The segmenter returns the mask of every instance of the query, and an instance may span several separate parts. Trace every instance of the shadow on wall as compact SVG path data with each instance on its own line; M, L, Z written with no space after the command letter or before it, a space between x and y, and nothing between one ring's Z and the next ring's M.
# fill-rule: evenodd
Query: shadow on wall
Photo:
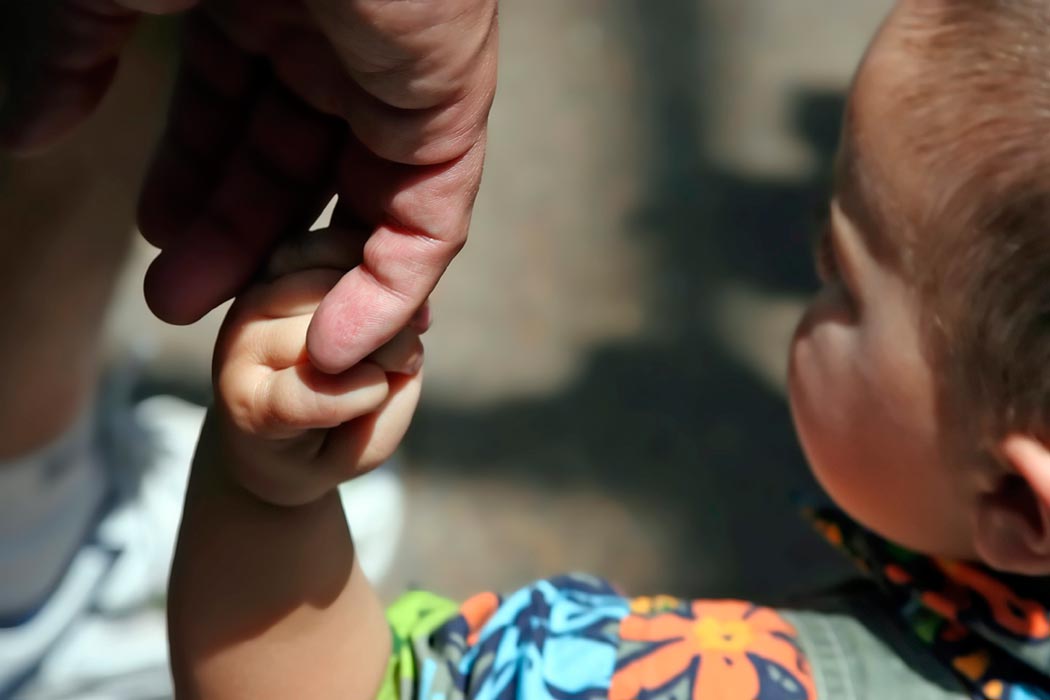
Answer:
M657 576L667 591L686 595L766 597L825 582L841 574L840 562L797 515L791 494L815 491L796 442L785 402L727 352L714 331L712 300L727 282L739 282L773 293L803 293L815 288L808 243L815 210L824 205L843 102L841 94L803 92L795 99L794 128L813 149L820 167L799 181L753 179L720 169L707 159L698 138L709 109L711 71L697 70L718 49L717 38L696 36L705 8L697 3L629 0L617 4L625 50L632 53L645 80L637 100L646 117L644 140L646 203L626 225L649 248L657 271L647 305L656 339L612 343L592 350L577 381L558 395L463 410L428 402L421 409L407 443L409 459L429 469L451 469L464 476L500 477L549 491L589 489L661 512L664 529L650 533L652 541L672 553L671 567ZM650 574L635 579L651 583Z

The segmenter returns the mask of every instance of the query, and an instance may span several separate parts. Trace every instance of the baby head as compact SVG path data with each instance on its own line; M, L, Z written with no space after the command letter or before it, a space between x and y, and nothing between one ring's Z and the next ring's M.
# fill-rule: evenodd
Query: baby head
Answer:
M790 392L795 423L815 474L835 500L861 522L902 545L933 554L979 560L1003 570L1032 575L1050 574L1050 2L1039 0L902 0L881 27L854 79L847 108L830 219L816 252L823 286L799 326L791 351Z

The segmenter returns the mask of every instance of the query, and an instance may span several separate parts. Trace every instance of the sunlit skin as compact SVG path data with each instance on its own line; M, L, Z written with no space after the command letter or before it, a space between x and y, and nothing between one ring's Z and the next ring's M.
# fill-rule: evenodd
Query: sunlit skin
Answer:
M822 288L810 304L792 342L789 369L790 402L797 430L814 474L836 502L858 520L892 540L921 551L969 559L976 558L973 525L979 486L960 465L946 461L942 449L943 428L937 414L934 373L921 345L918 296L887 256L874 253L899 244L899 240L875 228L854 183L839 182L830 207L829 223L816 250ZM894 130L885 127L889 115L898 120L909 118L892 98L896 82L908 79L907 55L897 40L901 12L898 8L881 29L855 79L849 100L853 145L864 167L876 168L890 191L881 193L907 205L921 190L908 166L910 155Z

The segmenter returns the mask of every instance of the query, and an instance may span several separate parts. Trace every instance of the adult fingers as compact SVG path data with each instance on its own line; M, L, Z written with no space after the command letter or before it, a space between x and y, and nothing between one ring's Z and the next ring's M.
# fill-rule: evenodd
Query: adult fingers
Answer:
M411 328L405 328L378 350L370 355L366 360L379 366L388 373L395 374L414 375L423 367L424 349L418 332Z
M308 328L320 299L339 277L337 271L321 268L314 268L284 276L271 282L254 286L240 296L231 311L224 327L216 357L220 360L231 355L246 357L252 363L279 371L308 361L305 343ZM389 373L415 374L423 364L423 348L420 337L429 327L429 306L425 305L413 317L409 325L366 359Z
M333 118L319 115L273 80L261 94L243 136L196 217L182 233L169 231L161 242L164 248L146 275L146 297L152 309L160 318L175 323L192 323L216 305L237 293L258 269L277 240L284 232L305 228L331 195L324 191L343 127ZM171 202L162 198L158 209Z
M497 11L496 0L425 0L421 2L390 2L383 0L304 0L322 32L326 34L337 55L363 95L345 101L346 116L356 134L371 151L388 160L412 164L437 164L463 156L482 136L496 85Z
M374 362L363 362L338 375L324 374L309 364L305 356L304 339L311 308L331 278L331 272L313 271L289 277L274 284L255 288L238 300L222 329L215 354L217 391L221 401L236 425L247 434L268 439L290 438L312 429L334 427L376 409L386 397L386 371Z
M409 327L421 335L427 332L430 328L432 324L432 313L429 300L412 316L409 323Z
M231 356L246 357L248 362L275 370L280 370L308 361L305 348L306 333L312 315L323 296L339 278L339 271L316 269L295 273L267 283L253 285L239 296L228 314L221 331L215 357L218 364Z
M226 343L237 343L240 350L252 363L279 371L308 361L304 341L316 302L303 287L304 295L297 299L295 292L281 303L281 316L273 318L264 316L247 323L236 320L241 329ZM424 356L424 350L420 335L421 331L409 325L378 350L367 357L365 361L380 366L385 372L400 374L415 374L422 368ZM230 316L235 319L243 312L239 309L234 309ZM256 309L246 313L256 313Z
M202 13L194 13L187 22L182 42L183 55L165 129L142 187L139 203L139 228L147 240L161 248L177 241L203 212L216 185L226 171L231 154L243 136L243 131L267 78L263 61L240 50Z
M339 372L377 349L407 325L429 296L449 263L465 243L471 210L481 176L484 147L483 140L462 157L442 166L413 167L382 161L359 146L347 148L340 175L340 203L336 214L377 223L364 248L362 264L349 272L323 300L309 329L308 349L315 366L327 372Z
M306 92L307 100L346 116L354 135L343 157L338 190L344 203L336 210L372 227L363 265L349 274L325 302L312 328L309 343L312 359L326 371L339 371L390 338L420 306L466 238L471 211L477 191L485 149L485 127L495 88L498 32L495 0L447 0L401 3L382 0L304 0L351 80L340 83L329 69L320 80L297 79L305 66L329 65L308 50L308 32L289 32L275 67L288 84L324 86L328 93L340 92L340 99Z
M158 14L170 14L183 11L191 8L198 4L200 0L116 0L117 4L143 13Z

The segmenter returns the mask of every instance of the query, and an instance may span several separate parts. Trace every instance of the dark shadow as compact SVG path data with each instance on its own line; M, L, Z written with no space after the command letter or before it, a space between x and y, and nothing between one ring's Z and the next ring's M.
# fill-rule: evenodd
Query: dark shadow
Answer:
M625 0L606 6L617 13L623 46L635 56L643 90L636 98L649 126L643 133L648 193L645 204L628 224L655 258L662 279L649 292L649 310L662 332L657 342L617 342L593 350L579 379L561 394L537 400L510 401L474 411L428 403L423 406L406 443L410 461L486 475L501 474L549 488L582 487L656 505L679 527L673 532L653 532L654 541L671 542L675 562L664 578L667 591L686 595L766 597L833 580L844 570L836 554L814 536L796 512L793 494L816 492L796 442L785 402L727 353L715 335L705 306L728 279L763 289L795 293L815 288L808 243L815 210L825 202L843 95L806 92L797 95L794 127L811 147L819 165L810 175L795 181L761 180L722 170L707 160L696 137L706 119L713 71L703 69L719 49L716 36L696 36L704 11L703 3Z

